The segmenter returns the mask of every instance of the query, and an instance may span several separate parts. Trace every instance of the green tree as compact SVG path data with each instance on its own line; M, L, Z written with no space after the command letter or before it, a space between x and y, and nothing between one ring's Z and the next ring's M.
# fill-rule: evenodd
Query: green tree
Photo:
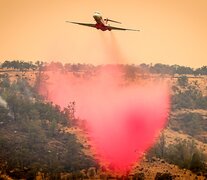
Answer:
M186 87L188 84L188 77L186 76L182 76L180 77L179 77L177 81L179 86L184 87Z

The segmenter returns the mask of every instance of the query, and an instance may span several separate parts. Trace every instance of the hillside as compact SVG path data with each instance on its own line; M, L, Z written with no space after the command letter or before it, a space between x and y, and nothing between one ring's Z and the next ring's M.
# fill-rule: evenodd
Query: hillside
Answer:
M87 129L82 121L71 118L73 115L71 110L74 107L70 106L63 110L51 103L46 101L37 92L38 82L43 69L31 69L0 68L0 96L2 97L0 109L0 174L2 179L8 179L9 176L17 179L21 178L25 179L38 177L39 179L50 178L56 179L73 178L83 178L88 179L93 178L102 179L109 177L116 180L117 176L112 173L110 169L103 170L95 161L90 139L87 134ZM130 172L128 178L147 179L162 178L167 177L177 179L204 179L207 175L206 162L204 158L207 154L207 97L207 76L191 74L177 74L173 75L155 72L153 74L146 71L140 72L140 69L134 69L134 66L127 66L124 77L127 83L139 83L141 78L148 79L153 79L164 78L172 85L171 110L168 123L154 147L147 153L143 157L141 164L135 166L132 172ZM75 65L70 67L69 73L82 77L93 76L100 67ZM185 158L179 161L174 157L182 156ZM181 155L181 147L185 152Z

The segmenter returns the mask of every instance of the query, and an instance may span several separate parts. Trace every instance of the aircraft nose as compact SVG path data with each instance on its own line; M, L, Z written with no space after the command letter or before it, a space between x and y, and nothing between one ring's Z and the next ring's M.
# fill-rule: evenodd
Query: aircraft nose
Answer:
M100 20L101 18L101 16L97 14L94 14L93 17L95 20Z

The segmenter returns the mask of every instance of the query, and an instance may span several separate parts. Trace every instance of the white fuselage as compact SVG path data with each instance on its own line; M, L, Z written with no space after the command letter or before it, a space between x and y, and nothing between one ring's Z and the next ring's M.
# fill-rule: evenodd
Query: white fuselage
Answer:
M98 23L106 25L105 24L105 23L103 19L101 14L99 12L95 12L93 16L94 20Z

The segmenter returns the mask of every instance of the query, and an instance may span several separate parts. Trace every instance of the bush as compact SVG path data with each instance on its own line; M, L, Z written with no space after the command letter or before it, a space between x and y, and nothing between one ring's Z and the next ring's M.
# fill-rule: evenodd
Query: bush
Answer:
M155 180L172 180L173 178L171 174L169 173L162 173L158 172L156 175Z
M174 144L169 145L167 148L167 152L165 158L168 162L178 165L179 167L188 169L196 171L204 171L205 165L206 156L204 154L202 150L198 149L194 141L186 140L176 140L178 141Z

